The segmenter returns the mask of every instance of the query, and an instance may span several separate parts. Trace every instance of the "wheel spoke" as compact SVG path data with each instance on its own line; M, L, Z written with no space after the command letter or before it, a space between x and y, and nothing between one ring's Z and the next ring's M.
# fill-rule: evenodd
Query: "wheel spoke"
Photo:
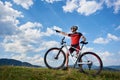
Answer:
M81 67L82 65L82 70L85 72L83 73L95 75L99 74L102 69L102 62L100 58L99 59L99 55L98 57L95 53L89 52L85 52L87 53L82 54L81 58L79 59L83 61L81 62L86 64L82 64ZM87 63L85 63L86 61Z
M61 68L62 66L64 66L65 63L65 60L66 58L65 58L65 55L64 52L61 49L60 54L58 55L58 52L59 52L59 48L53 48L47 51L44 58L45 63L48 68L58 69L58 68ZM57 55L58 55L58 56Z

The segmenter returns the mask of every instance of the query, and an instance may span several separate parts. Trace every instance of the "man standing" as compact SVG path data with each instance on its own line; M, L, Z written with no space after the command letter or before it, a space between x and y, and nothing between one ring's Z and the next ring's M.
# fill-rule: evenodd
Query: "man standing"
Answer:
M77 54L76 55L78 54L78 50L76 50L73 48L71 48L74 47L80 50L80 45L79 42L81 37L83 42L84 41L85 43L86 39L83 35L82 33L78 32L77 33L78 27L76 26L72 26L71 28L71 32L73 33L67 33L57 30L55 31L62 34L63 35L67 36L71 38L71 46L73 47L70 47L69 50L71 54L72 54L75 50ZM66 64L64 68L63 69L63 70L67 70L68 68L69 55L67 51L66 56L66 63L64 64Z

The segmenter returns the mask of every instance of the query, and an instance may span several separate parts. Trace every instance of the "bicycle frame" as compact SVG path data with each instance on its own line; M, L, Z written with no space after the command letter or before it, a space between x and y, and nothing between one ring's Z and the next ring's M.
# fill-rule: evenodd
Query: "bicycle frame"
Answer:
M80 47L80 49L78 49L74 47L71 46L71 45L67 45L66 42L63 41L65 39L63 38L61 43L61 48L60 49L61 51L64 47L66 49L68 54L70 55L71 59L74 64L74 69L76 65L79 64L90 64L90 62L78 62L79 59L82 53L82 50L85 44L82 44ZM75 59L74 59L68 48L68 46L69 46L73 48L74 48L74 49L79 51L78 56L75 61ZM57 57L59 54L58 52L58 54Z

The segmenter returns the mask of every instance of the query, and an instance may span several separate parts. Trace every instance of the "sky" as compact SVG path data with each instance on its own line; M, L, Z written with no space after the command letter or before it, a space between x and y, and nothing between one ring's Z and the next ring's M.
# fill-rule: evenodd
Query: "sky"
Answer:
M120 65L120 0L0 0L0 58L6 58L19 60L24 62L28 62L35 65L40 65L44 66L44 55L47 50L52 47L58 47L60 46L60 42L63 36L55 32L53 29L57 29L70 34L70 30L71 26L76 25L78 26L78 32L81 32L86 38L89 44L84 47L83 51L90 51L94 52L100 56L103 62L103 65L106 66L116 65ZM70 38L66 37L67 44L70 44ZM68 63L71 64L71 62Z

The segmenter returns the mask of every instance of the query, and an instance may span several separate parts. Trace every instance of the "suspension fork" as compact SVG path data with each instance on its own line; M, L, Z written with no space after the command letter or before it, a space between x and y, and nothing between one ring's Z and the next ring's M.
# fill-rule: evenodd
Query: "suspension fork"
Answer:
M60 53L60 52L64 46L60 46L62 47L60 48L58 53L55 57L55 59L58 59L58 57Z

